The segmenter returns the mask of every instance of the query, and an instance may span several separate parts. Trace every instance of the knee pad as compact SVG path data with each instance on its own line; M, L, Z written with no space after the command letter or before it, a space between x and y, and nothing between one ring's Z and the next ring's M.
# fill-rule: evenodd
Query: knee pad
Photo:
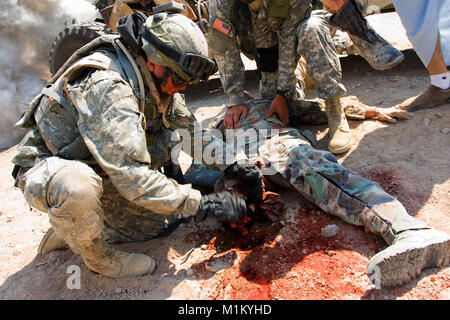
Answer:
M277 45L270 48L258 48L257 51L258 61L257 59L258 69L262 72L267 72L272 73L277 71L278 69L278 60L279 56L278 49L278 45Z

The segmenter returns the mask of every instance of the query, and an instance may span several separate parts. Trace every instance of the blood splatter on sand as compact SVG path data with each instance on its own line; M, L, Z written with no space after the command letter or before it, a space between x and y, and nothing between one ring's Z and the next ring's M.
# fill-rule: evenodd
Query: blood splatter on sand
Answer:
M372 234L365 234L361 228L348 225L337 218L324 214L317 208L305 202L305 206L296 212L290 221L285 217L279 222L272 224L254 224L246 237L231 229L212 239L210 243L220 256L234 251L238 258L232 267L226 269L220 274L224 289L223 298L252 300L277 299L341 299L345 297L361 296L372 285L365 273L368 256L375 253L371 248L376 242L378 247L383 247L382 241ZM330 224L337 224L341 230L336 237L326 238L321 235L321 229ZM206 267L210 260L196 264L193 268L199 277L206 278L212 276ZM348 230L359 235L347 237Z

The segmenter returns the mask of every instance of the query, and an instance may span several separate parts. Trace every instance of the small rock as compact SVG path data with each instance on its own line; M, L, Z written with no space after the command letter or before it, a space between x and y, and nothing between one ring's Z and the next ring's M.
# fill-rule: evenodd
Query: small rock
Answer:
M321 234L323 237L327 237L327 238L331 237L335 237L338 233L339 232L339 228L337 225L331 224L333 225L329 225L321 229Z
M118 287L115 289L115 293L117 294L121 294L123 291L124 290L120 287Z
M12 254L15 256L16 256L20 255L20 251L19 250L15 250L15 252L14 250Z
M443 114L439 112L438 111L435 115L440 118L444 117L443 116Z
M214 273L220 270L214 266L207 264L205 264L205 269L210 272Z
M448 128L443 128L441 131L442 134L448 134L450 131L450 129Z
M187 271L186 269L186 275L187 277L191 277L195 274L194 273L192 269L188 269Z
M424 118L422 122L424 126L428 126L430 122L430 119L426 118Z

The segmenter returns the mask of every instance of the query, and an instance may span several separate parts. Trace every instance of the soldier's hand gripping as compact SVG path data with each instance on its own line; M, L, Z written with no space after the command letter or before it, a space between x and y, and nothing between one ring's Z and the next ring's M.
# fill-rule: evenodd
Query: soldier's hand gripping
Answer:
M227 191L223 191L218 193L214 193L202 196L202 198L199 209L195 217L195 221L198 222L205 220L209 216L215 217L219 222L240 223L245 218L250 218L253 214L252 210L247 205L244 198L236 193Z
M244 104L239 104L241 105L235 105L229 108L227 112L224 117L224 123L227 129L234 129L238 124L241 116L245 118L247 117L248 113L248 106Z
M289 113L286 98L278 94L276 94L265 117L268 118L272 116L272 114L276 113L283 124L284 126L288 126L289 122Z

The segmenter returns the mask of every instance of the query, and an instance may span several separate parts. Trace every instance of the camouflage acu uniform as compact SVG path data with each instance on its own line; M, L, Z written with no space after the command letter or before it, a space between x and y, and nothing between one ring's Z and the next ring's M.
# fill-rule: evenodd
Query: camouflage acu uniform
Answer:
M192 132L197 120L186 107L183 97L178 94L174 95L165 114L168 128L161 125L161 117L151 96L147 95L144 114L140 110L138 99L127 76L124 65L115 51L105 50L96 52L77 63L80 67L70 69L56 81L51 90L61 90L70 105L62 105L46 94L37 99L37 107L28 114L29 132L19 145L13 163L22 167L15 182L24 193L26 201L33 207L49 214L50 222L58 236L66 241L74 251L78 252L100 234L110 241L136 241L147 240L165 232L178 221L177 214L195 215L201 201L201 193L187 185L181 185L156 170L170 161L171 129L184 128ZM66 152L67 147L78 143L78 147Z
M320 98L325 99L337 98L342 96L347 92L344 86L340 81L342 77L342 72L339 58L331 36L333 30L328 22L330 14L325 11L314 11L311 17L302 21L297 28L297 40L298 38L297 51L298 55L304 57L306 62L306 71L313 81L318 87L318 94Z
M319 87L319 97L325 99L340 97L346 92L345 87L340 83L341 75L341 69L339 59L331 38L331 32L336 31L329 24L330 13L322 10L313 11L309 18L310 0L291 0L288 18L269 17L268 5L270 1L264 0L259 7L252 7L252 30L256 48L269 48L279 45L278 72L261 72L260 91L261 98L273 98L277 89L283 91L289 89L292 93L291 99L302 98L302 88L298 88L299 77L294 74L300 56L304 56L307 63L307 70L313 80ZM242 44L238 36L236 28L231 24L229 1L225 0L212 0L210 6L211 25L217 17L231 26L231 31L226 35L212 28L209 37L209 44L214 49L224 90L230 97L229 105L242 104L245 100L243 95L244 81L244 68L240 55Z
M271 181L286 187L292 188L317 205L326 212L337 216L349 223L360 226L364 225L373 232L381 235L390 245L398 233L406 230L428 228L424 223L410 216L400 202L394 197L388 194L376 183L340 166L335 158L330 152L316 149L312 147L308 138L303 132L297 129L284 127L276 117L265 119L266 110L271 100L248 100L249 113L246 118L241 119L234 133L235 145L239 145L238 141L246 141L243 148L251 162L264 162L267 169L263 172ZM245 140L244 137L255 137L249 132L264 133L259 136L257 141L250 139ZM306 110L310 107L306 105L301 108ZM267 139L262 138L267 134Z

